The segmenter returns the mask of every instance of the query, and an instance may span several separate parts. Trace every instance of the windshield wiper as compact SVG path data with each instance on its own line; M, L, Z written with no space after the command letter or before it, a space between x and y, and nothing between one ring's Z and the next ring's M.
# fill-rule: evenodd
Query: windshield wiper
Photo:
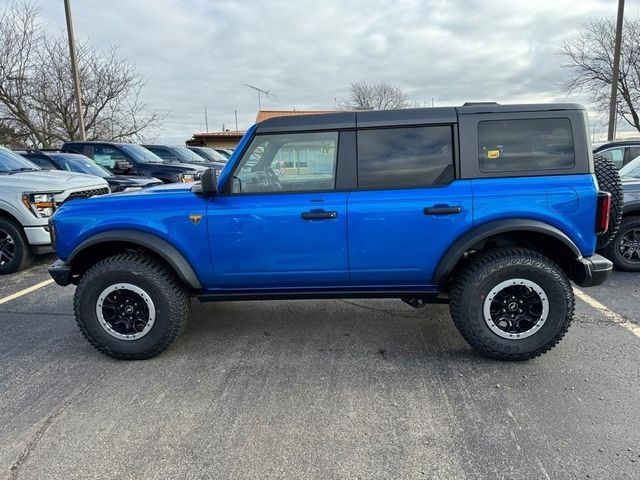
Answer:
M35 168L29 167L21 167L21 168L10 170L12 171L7 172L9 175L22 172L29 171L36 171L40 170Z

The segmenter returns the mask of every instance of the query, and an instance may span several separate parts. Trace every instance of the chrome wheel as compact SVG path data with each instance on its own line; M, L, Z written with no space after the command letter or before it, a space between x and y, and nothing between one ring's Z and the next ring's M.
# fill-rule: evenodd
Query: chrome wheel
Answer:
M96 314L100 324L111 336L127 341L140 339L149 333L155 321L156 311L153 301L145 291L134 285L127 283L119 283L110 286L103 290L96 303Z
M620 241L618 247L620 255L625 262L636 264L640 264L640 228L632 228L621 235Z
M483 312L484 320L493 333L501 337L511 339L524 339L536 333L547 319L549 311L548 299L544 291L538 284L526 279L510 279L495 286L487 295L483 304Z
M10 263L14 260L15 256L15 243L13 239L8 232L0 229L0 266L4 266Z

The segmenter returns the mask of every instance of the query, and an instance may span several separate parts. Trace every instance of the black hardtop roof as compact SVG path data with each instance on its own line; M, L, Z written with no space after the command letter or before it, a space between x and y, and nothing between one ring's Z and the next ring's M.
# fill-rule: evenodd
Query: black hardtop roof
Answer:
M442 107L389 110L349 111L322 114L281 116L268 119L258 123L256 133L273 133L300 130L329 130L351 128L449 123L456 123L458 115L489 113L514 113L544 111L586 110L582 105L574 103L522 104L503 105L492 103L477 103L458 107Z

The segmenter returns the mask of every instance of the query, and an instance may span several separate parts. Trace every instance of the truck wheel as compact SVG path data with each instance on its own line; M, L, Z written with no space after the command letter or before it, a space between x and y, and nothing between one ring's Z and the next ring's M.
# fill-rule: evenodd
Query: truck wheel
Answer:
M601 155L594 154L594 163L595 173L599 186L599 190L611 193L612 197L609 228L604 234L598 235L597 240L597 249L602 249L610 243L616 234L621 223L623 214L623 207L624 203L622 183L617 169L611 160Z
M640 217L635 216L624 218L616 235L612 240L610 244L606 246L603 252L613 263L617 270L638 272L640 269Z
M158 355L171 344L186 325L190 311L190 296L173 273L158 260L151 256L134 253L123 253L105 259L92 266L82 277L75 291L74 306L76 320L83 334L91 344L101 352L118 359L145 359Z
M10 220L4 218L0 218L0 274L6 274L15 272L28 266L32 259L32 255L29 249L27 241L20 227Z
M570 281L558 266L542 255L532 250L521 248L504 248L481 254L470 262L454 281L450 293L450 310L454 323L467 342L484 356L501 360L525 360L541 355L555 346L565 334L573 318L574 310L574 297Z

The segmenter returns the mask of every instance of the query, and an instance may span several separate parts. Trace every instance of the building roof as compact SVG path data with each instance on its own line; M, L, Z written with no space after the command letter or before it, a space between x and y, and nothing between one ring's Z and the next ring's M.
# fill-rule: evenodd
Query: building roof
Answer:
M303 115L314 115L318 114L335 113L331 110L324 110L326 111L318 110L302 110L304 111L290 110L283 111L281 110L260 110L257 115L256 119L256 123L260 122L264 120L276 117L298 116Z
M202 137L211 138L241 138L246 132L246 130L242 130L234 131L227 130L223 132L201 132L193 134L193 138L204 138Z

